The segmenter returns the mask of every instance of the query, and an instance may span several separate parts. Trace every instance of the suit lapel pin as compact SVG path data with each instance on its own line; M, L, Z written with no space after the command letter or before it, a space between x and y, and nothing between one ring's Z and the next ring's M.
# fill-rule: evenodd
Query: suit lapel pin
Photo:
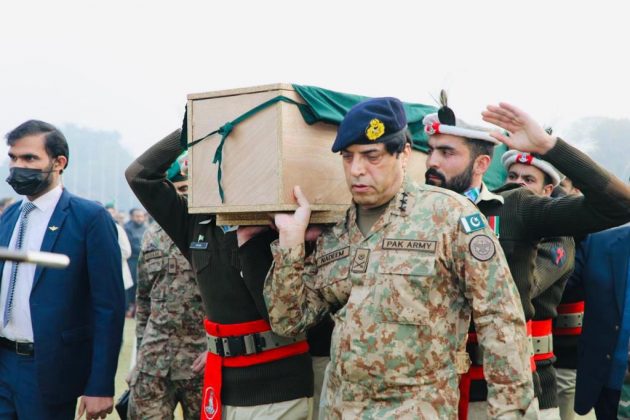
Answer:
M59 229L58 227L53 225L54 226L49 226L48 229L53 232L57 231Z

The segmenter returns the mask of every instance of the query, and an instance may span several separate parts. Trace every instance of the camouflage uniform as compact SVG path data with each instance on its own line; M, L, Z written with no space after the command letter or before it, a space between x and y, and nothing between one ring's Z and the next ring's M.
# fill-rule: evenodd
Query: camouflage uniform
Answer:
M535 405L524 316L518 295L501 248L492 231L487 226L465 234L461 218L475 215L485 224L484 219L466 199L446 190L405 181L401 190L367 236L363 237L356 223L356 208L351 206L344 221L324 232L318 240L315 252L305 259L303 245L287 249L274 246L274 265L265 283L265 296L274 332L287 335L297 334L317 322L328 312L334 313L335 325L331 348L331 365L325 399L325 418L426 418L457 419L459 370L456 365L456 354L464 350L469 323L473 311L480 341L484 349L484 370L489 383L490 414L494 417L520 417L525 412L536 411Z
M205 336L203 326L204 312L194 274L189 264L159 225L155 222L144 235L142 250L139 256L136 325L136 332L138 343L138 358L131 380L131 391L129 409L130 418L158 419L171 418L177 402L181 403L186 419L199 419L200 413L202 386L202 374L191 371L192 362L205 350Z

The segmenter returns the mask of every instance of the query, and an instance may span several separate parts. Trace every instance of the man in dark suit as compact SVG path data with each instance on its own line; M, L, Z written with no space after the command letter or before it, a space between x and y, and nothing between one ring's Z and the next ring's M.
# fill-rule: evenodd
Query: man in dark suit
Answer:
M574 272L567 285L567 289L584 287L585 300L584 323L578 347L578 361L575 400L575 411L584 416L593 406L598 419L616 419L621 387L628 364L628 345L630 334L630 224L620 227L589 235L582 243L576 255Z
M74 419L77 398L83 394L78 413L86 412L87 419L103 418L113 410L114 378L121 341L124 316L124 295L117 233L110 215L99 205L71 194L62 188L61 175L68 163L68 146L63 134L47 122L30 120L21 125L6 135L9 148L10 172L7 182L24 198L7 209L0 220L0 245L14 249L54 252L69 255L70 265L63 271L31 265L0 262L0 419Z

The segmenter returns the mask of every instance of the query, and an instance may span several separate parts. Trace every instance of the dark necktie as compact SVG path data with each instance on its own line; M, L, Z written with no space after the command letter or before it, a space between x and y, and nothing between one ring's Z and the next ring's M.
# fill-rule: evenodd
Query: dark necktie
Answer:
M11 313L13 302L14 293L19 264L18 262L13 262L4 310L3 322L3 326L5 329L11 318ZM15 247L16 250L21 250L23 239L27 228L28 220L28 214L37 207L31 202L25 202L22 207L21 216Z

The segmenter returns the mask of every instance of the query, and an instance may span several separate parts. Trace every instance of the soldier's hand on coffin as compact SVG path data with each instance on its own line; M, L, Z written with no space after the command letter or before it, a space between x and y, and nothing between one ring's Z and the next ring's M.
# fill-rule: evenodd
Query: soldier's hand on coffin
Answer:
M240 247L252 238L257 235L261 233L270 229L270 226L240 226L237 230L237 239L238 247Z
M543 127L539 124L528 114L516 107L506 103L500 103L499 106L488 105L486 111L482 112L483 120L496 125L508 131L509 136L499 132L491 133L491 136L505 144L511 149L515 149L523 152L544 154L555 146L556 138L545 131Z
M279 213L275 215L275 224L279 232L279 243L281 248L290 248L298 245L304 243L305 239L305 233L309 224L311 212L310 205L306 197L299 186L295 186L293 192L299 206L293 214Z

